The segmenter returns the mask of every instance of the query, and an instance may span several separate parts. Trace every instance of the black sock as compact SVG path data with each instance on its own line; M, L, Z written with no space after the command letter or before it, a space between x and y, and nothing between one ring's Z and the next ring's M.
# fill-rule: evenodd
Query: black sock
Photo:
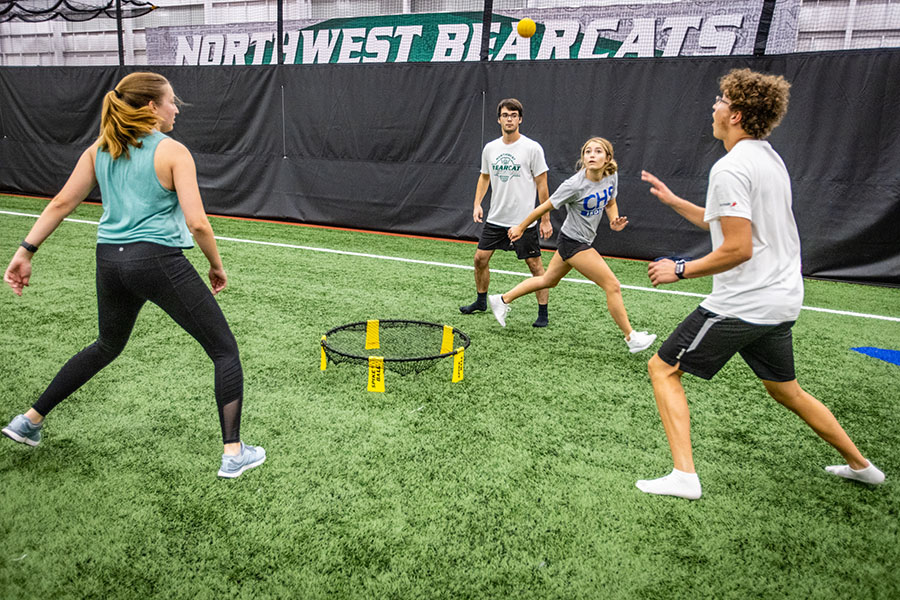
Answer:
M539 304L539 313L537 319L533 324L534 327L546 327L549 321L548 318L548 304Z
M473 312L480 311L482 312L487 310L487 292L483 293L477 292L477 297L476 301L468 305L460 307L460 312L464 314L472 314Z

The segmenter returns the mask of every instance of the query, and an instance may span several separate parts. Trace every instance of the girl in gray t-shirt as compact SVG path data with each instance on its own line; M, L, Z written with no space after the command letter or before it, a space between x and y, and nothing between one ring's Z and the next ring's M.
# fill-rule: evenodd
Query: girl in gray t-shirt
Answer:
M632 330L624 305L619 282L600 254L592 247L603 213L607 213L612 231L621 231L628 224L627 217L619 215L616 201L618 185L617 168L612 145L608 140L597 137L590 139L583 145L577 167L579 171L559 186L549 199L532 211L522 223L510 228L508 235L512 241L517 240L528 226L553 209L567 206L568 215L560 231L557 251L544 275L527 279L505 294L489 296L492 312L503 327L510 303L519 297L541 289L554 287L573 268L601 287L606 294L608 310L614 321L624 334L630 352L635 353L647 348L656 340L656 335Z

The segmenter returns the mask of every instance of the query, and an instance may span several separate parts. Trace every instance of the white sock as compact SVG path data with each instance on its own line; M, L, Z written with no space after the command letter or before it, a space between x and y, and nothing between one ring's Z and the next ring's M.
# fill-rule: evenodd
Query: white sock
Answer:
M640 480L636 482L636 486L643 492L653 494L674 496L689 499L700 499L702 491L697 473L689 473L673 469L670 474L660 478L651 480Z
M825 467L825 470L835 475L849 479L871 484L881 484L885 479L885 474L869 461L869 466L860 470L855 470L847 465L837 465Z

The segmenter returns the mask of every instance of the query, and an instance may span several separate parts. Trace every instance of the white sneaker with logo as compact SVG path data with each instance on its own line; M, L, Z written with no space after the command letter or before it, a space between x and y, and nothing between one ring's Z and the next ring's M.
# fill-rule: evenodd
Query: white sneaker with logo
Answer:
M630 352L635 353L642 351L650 347L657 338L656 334L650 334L645 331L640 332L636 331L632 331L630 338L625 340Z
M501 326L505 327L506 323L505 322L506 317L511 307L502 300L502 295L492 295L488 298L491 311Z

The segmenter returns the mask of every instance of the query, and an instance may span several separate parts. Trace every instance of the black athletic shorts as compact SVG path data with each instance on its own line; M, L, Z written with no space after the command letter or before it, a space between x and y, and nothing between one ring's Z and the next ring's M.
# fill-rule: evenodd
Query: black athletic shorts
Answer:
M567 260L578 253L592 248L591 244L588 244L571 238L560 233L558 237L557 248L557 252L563 260Z
M511 242L508 236L509 228L499 226L485 222L478 245L478 249L485 250L515 250L517 257L523 259L541 256L541 252L538 231L538 225L528 228L516 242Z
M658 355L666 363L698 377L709 380L722 368L736 352L740 355L760 379L777 382L787 382L795 379L791 329L795 321L772 325L761 325L749 323L740 319L726 317L699 307L685 319L659 348Z

